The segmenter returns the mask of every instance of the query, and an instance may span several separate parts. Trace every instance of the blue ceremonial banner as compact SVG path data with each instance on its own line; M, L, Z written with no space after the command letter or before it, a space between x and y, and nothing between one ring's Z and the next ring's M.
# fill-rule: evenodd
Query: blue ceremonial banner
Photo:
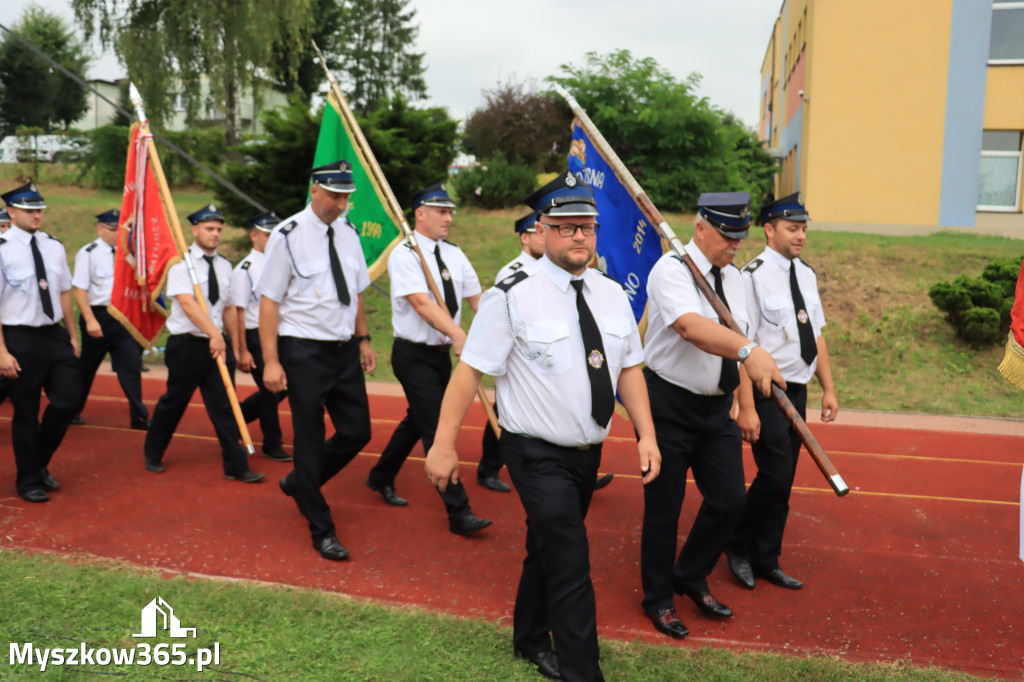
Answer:
M643 316L647 302L646 285L649 271L662 254L661 242L657 227L651 224L614 171L576 120L568 162L569 170L580 175L594 190L600 226L597 242L598 266L602 271L622 284L630 300L635 318L639 322Z

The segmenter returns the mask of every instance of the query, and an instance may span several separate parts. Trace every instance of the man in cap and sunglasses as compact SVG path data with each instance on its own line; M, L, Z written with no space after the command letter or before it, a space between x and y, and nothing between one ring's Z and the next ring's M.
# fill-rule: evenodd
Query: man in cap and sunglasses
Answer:
M9 394L14 411L11 430L16 466L16 491L23 500L36 503L49 501L48 491L56 491L60 486L48 470L52 456L60 445L77 407L81 394L81 378L77 357L79 349L73 314L70 272L63 243L41 231L46 201L32 182L1 194L11 219L11 227L0 238L0 375L0 393ZM40 399L44 386L49 404L39 420Z
M72 284L72 294L79 307L82 351L80 361L82 376L82 395L76 414L80 415L85 406L96 373L105 356L110 353L112 366L123 392L129 403L129 424L132 429L147 430L150 422L148 410L142 400L141 376L142 366L142 347L120 321L108 313L113 287L115 254L120 212L117 208L95 215L97 239L82 247L76 254ZM73 423L82 423L79 415Z

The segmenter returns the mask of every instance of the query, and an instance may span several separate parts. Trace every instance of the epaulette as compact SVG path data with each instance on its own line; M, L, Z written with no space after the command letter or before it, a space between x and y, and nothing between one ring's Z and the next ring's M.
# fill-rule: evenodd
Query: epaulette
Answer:
M350 221L346 217L345 222L349 227L354 230L358 236L359 233L359 229Z
M518 271L495 284L495 287L503 291L508 292L511 287L528 278L529 274L524 271Z
M95 249L98 245L95 241L85 247L85 251L88 253Z
M758 258L753 260L749 263L743 268L743 272L752 273L758 269L763 263L763 259Z
M230 264L231 264L231 260L229 259L225 256L219 253L214 254L225 260Z
M251 264L251 261L245 260L239 267L243 270L248 270Z
M813 267L805 261L804 261L802 257L799 258L799 259L801 263L811 270L813 272L815 272Z
M4 244L7 241L6 238L0 237L0 244Z
M286 236L298 225L297 221L292 220L277 229L280 233Z
M456 243L448 241L447 239L443 239L444 243L446 243L457 248L460 248Z
M595 268L599 273L619 286L625 290L625 286L620 282L600 269Z
M62 240L59 239L53 236L54 235L47 234L47 238L48 237L53 240L59 242L57 243L63 244Z

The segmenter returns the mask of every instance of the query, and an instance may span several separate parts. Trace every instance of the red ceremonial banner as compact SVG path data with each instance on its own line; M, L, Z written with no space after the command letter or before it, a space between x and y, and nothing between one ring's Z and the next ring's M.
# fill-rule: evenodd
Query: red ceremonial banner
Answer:
M173 239L155 177L148 161L147 143L152 138L147 127L142 135L139 124L132 124L114 268L114 283L109 312L122 323L139 343L148 349L164 327L168 311L163 295L163 290L168 268L179 260L179 254Z

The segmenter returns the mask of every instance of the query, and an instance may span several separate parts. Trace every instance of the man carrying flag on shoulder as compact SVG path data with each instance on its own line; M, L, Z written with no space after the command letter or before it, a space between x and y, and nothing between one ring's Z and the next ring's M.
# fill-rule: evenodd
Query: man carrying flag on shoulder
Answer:
M999 372L1009 381L1024 391L1024 262L1022 268L1016 284L1015 297L1011 312L1011 319L1010 332L1004 359L998 368ZM1022 474L1021 493L1020 558L1024 562L1024 474Z

